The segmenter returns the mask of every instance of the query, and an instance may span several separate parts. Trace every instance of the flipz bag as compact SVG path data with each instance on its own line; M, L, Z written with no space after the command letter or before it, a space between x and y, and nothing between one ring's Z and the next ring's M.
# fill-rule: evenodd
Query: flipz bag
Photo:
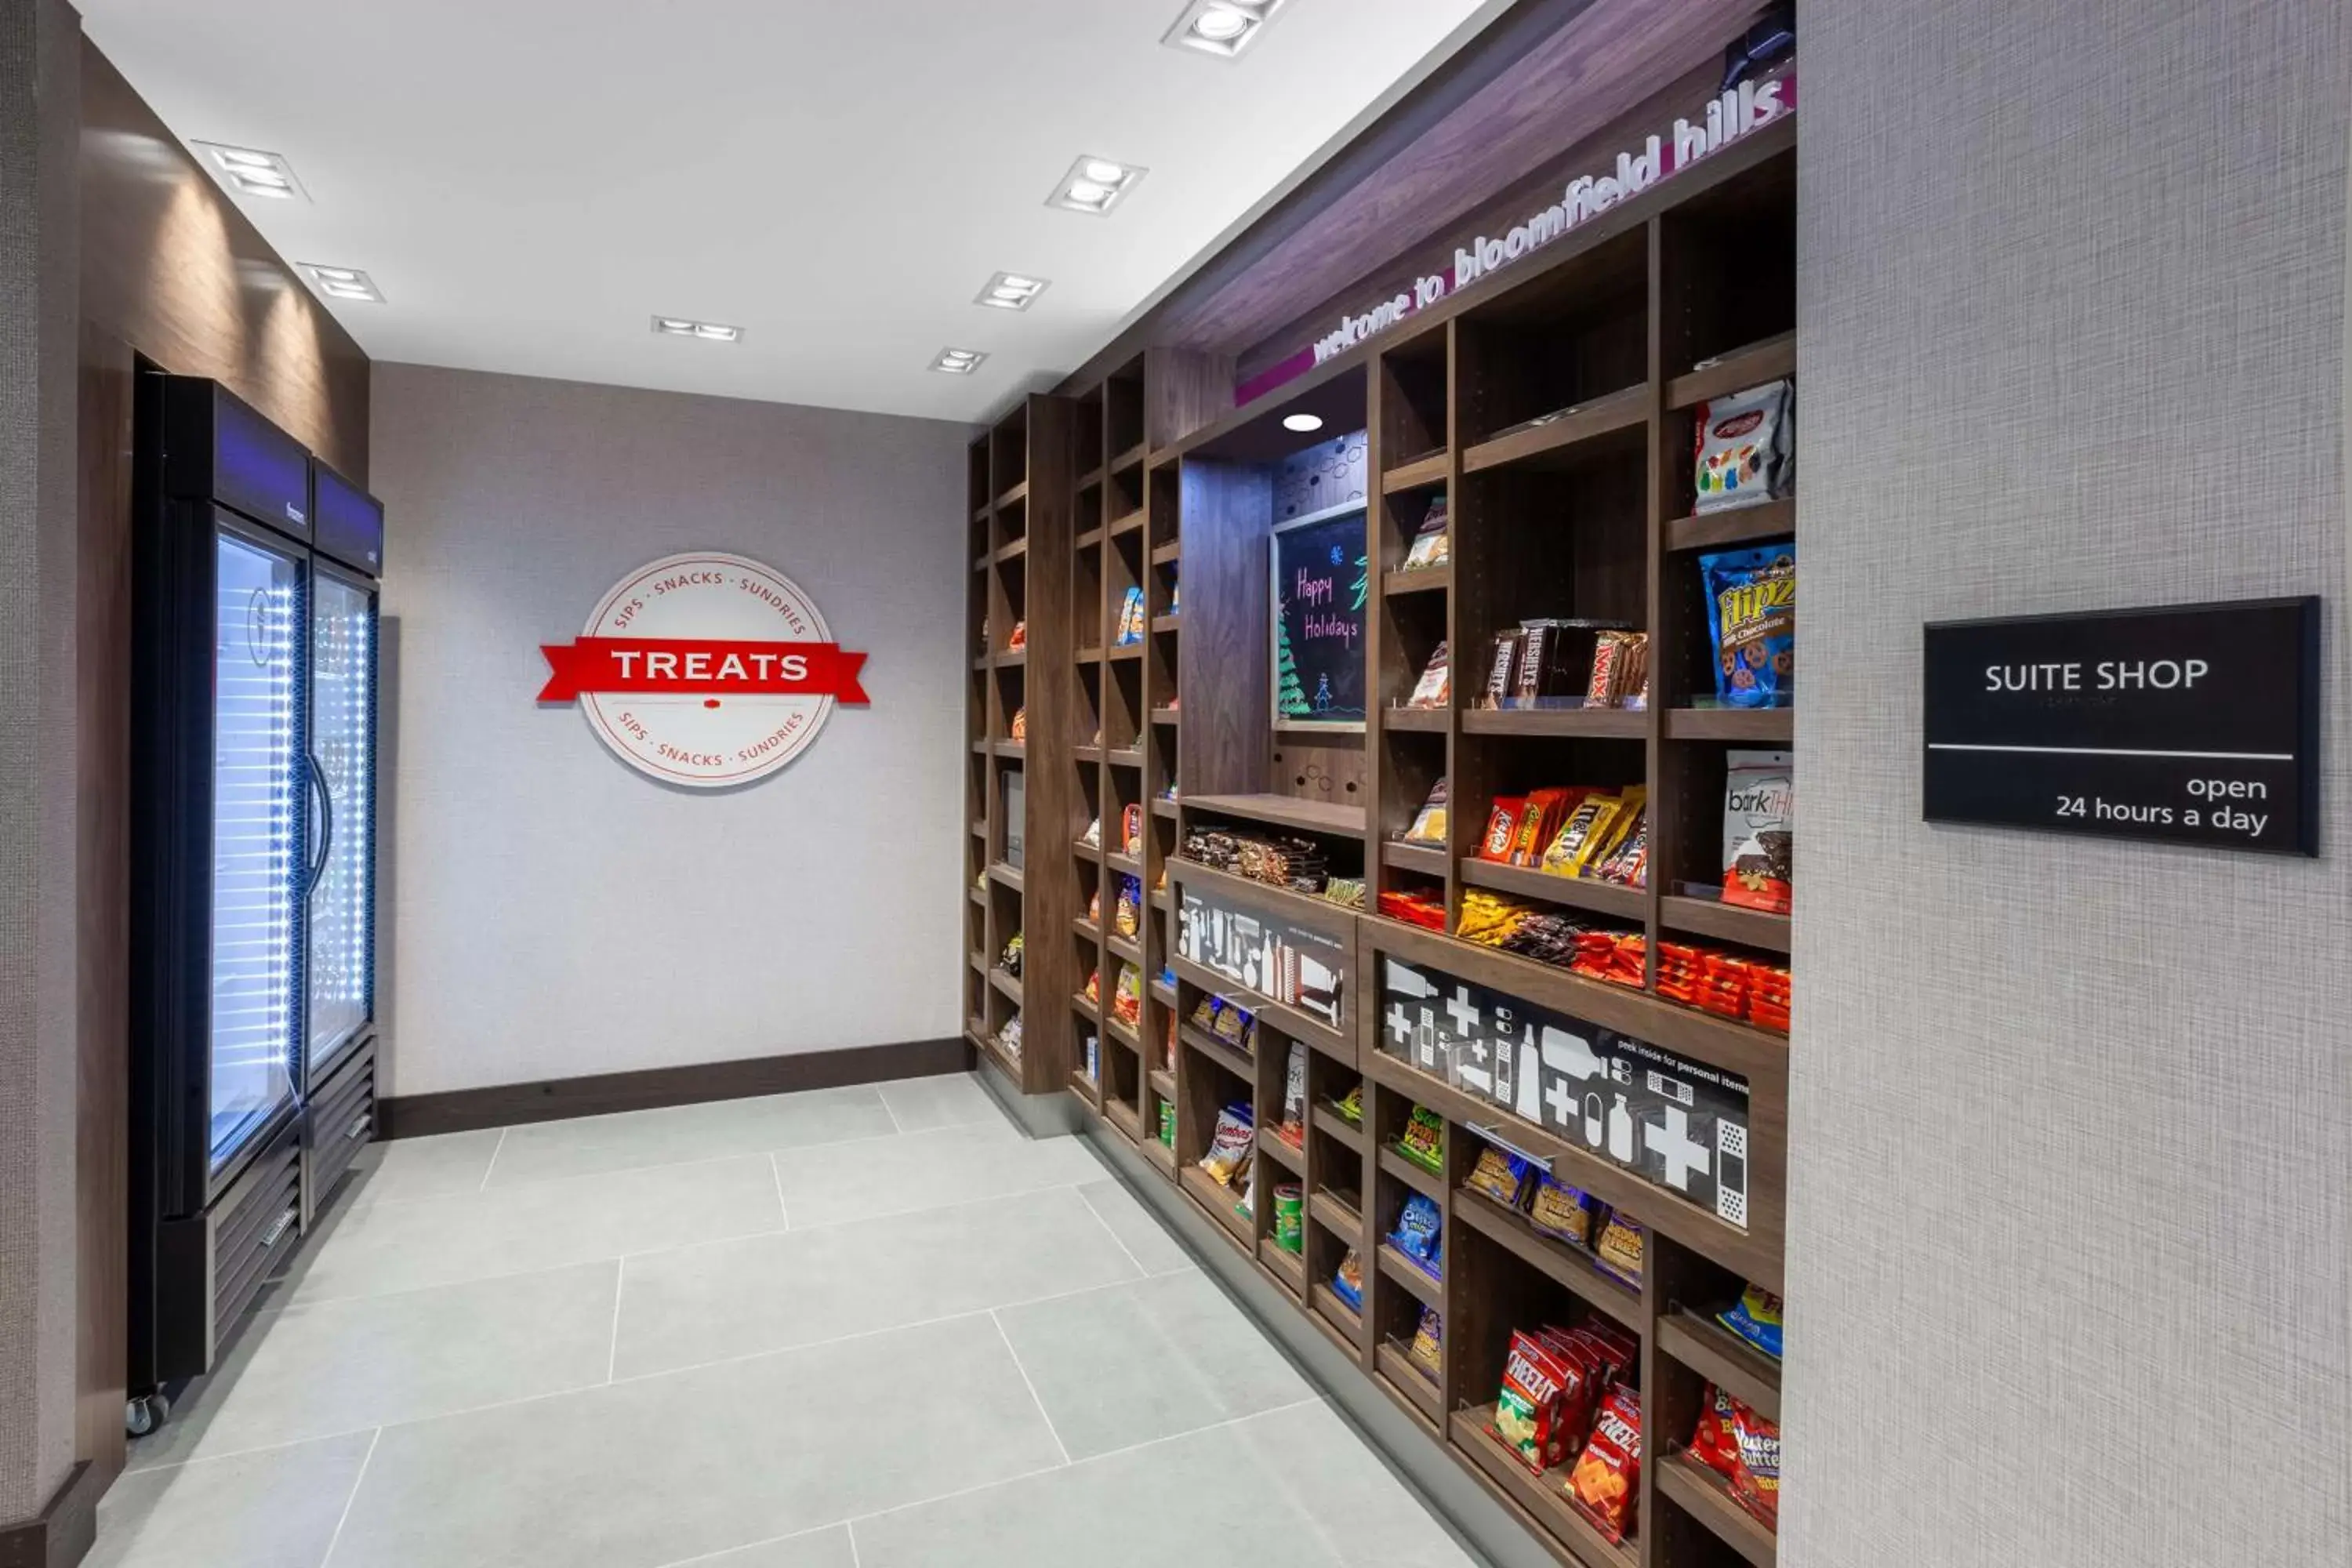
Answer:
M1784 707L1793 702L1796 583L1793 543L1703 555L1699 562L1709 608L1708 620L1715 655L1717 696L1725 705L1740 708Z

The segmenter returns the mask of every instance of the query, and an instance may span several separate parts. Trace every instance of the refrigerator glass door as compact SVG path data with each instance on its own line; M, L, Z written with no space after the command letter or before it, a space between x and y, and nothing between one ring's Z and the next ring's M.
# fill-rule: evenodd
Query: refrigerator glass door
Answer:
M212 978L209 1079L211 1167L217 1173L292 1096L295 1046L299 895L305 872L299 832L306 771L301 743L300 632L302 627L303 567L299 560L225 531L218 535L215 602Z
M324 808L312 816L311 851L318 871L310 904L308 1061L312 1079L362 1032L373 1011L372 945L375 617L372 594L322 568L313 575L311 618L310 747L323 786Z

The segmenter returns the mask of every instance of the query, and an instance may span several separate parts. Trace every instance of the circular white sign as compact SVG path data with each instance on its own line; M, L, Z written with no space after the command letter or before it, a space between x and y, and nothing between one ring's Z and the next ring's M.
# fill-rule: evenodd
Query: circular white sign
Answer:
M814 740L837 705L833 695L745 693L717 676L671 690L581 691L580 704L593 731L621 758L647 775L688 787L732 787L767 776L789 763ZM624 643L832 644L832 636L822 615L797 584L758 562L728 553L690 553L666 557L640 568L617 584L589 616L582 637ZM705 657L701 669L721 669L724 661Z

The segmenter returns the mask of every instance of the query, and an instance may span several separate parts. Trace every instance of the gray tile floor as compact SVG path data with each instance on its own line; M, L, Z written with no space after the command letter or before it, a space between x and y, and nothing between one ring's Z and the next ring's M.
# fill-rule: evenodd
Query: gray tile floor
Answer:
M159 1435L141 1442L100 1510L100 1568L426 1568L540 1564L581 1568L908 1568L922 1564L1108 1563L1191 1568L1244 1553L1254 1563L1456 1568L1472 1561L1077 1140L1026 1141L971 1079L953 1077L397 1142L380 1149L213 1377Z

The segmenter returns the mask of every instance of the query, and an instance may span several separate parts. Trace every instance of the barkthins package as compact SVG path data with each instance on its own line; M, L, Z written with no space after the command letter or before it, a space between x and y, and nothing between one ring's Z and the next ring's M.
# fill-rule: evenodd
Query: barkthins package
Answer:
M1734 750L1727 753L1727 784L1723 834L1723 902L1778 913L1789 913L1792 904L1793 805L1793 765L1790 752Z

